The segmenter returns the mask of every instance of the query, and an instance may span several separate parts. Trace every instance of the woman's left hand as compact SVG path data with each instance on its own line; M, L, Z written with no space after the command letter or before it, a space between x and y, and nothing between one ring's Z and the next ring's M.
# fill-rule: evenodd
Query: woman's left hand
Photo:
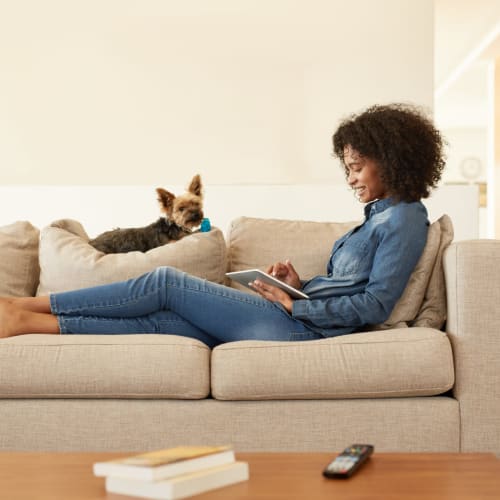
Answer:
M273 302L278 302L282 304L286 310L290 313L292 312L293 300L286 292L277 287L263 282L259 280L254 280L256 281L251 282L251 287L256 291L263 297Z

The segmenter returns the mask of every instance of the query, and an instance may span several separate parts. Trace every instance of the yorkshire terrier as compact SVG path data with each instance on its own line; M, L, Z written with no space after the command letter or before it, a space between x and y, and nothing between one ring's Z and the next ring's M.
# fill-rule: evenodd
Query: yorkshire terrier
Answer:
M185 194L177 196L162 188L156 188L161 212L165 213L155 222L145 227L139 228L119 228L105 232L88 242L96 249L107 254L112 253L124 253L134 251L146 252L151 249L168 243L177 241L191 234L196 226L200 225L204 216L202 208L203 200L201 179L199 175L195 175L191 181Z

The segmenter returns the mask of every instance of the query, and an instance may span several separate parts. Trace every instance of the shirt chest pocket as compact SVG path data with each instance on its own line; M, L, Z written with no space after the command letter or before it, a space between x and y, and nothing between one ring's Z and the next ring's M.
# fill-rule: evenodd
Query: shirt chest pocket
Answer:
M359 239L351 236L343 243L341 247L336 250L331 259L331 277L343 277L356 275L360 277L369 272L371 268L370 247L369 242L363 239Z

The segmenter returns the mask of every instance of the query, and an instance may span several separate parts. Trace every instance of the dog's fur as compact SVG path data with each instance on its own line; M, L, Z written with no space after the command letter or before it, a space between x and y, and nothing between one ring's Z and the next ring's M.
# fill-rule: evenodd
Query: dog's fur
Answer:
M94 248L105 253L124 253L134 251L146 252L151 249L180 239L191 234L194 227L199 226L203 218L203 199L201 179L199 175L195 175L187 189L186 193L180 196L176 196L162 188L156 188L161 211L165 214L155 222L145 227L139 228L119 228L105 232L89 242Z

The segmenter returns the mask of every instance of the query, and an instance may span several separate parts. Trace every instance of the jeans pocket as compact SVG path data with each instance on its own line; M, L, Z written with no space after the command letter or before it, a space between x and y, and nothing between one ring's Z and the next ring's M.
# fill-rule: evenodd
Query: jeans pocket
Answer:
M324 338L323 336L317 333L313 332L309 331L311 332L291 332L288 340L291 341L301 341L314 340Z

